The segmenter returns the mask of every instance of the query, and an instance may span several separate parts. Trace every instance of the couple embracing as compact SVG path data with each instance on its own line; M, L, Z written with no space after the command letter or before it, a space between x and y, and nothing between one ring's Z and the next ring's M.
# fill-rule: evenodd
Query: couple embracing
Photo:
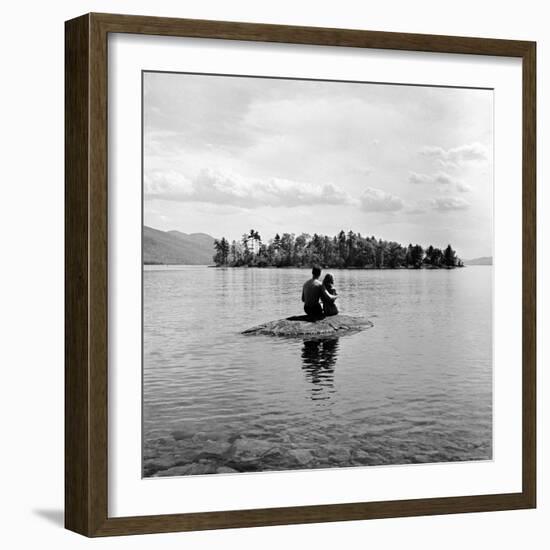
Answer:
M304 283L302 294L302 302L304 302L304 310L308 316L315 318L321 318L338 314L338 310L335 304L337 297L337 293L334 287L334 279L331 273L327 273L322 282L320 281L321 271L320 267L313 267L312 272L312 278Z

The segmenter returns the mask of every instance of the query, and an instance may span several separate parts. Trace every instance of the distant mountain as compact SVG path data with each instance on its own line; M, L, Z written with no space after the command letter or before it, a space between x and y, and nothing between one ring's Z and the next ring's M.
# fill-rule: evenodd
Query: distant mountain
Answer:
M480 258L476 258L468 260L464 260L464 264L467 265L493 265L493 258L491 257L478 257Z
M199 265L212 265L214 252L214 238L209 235L202 233L197 233L187 234L175 230L167 232L144 226L143 231L143 260L144 264L176 264Z
M188 234L175 230L171 230L166 232L167 233L175 236L185 241L195 243L201 246L213 248L213 244L214 240L212 236L204 233L194 233Z

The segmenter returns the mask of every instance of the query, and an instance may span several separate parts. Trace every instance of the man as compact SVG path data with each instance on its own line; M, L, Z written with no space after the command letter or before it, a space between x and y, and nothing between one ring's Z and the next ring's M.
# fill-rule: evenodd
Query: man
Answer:
M312 278L304 283L302 294L302 302L304 302L304 311L308 316L316 318L321 318L324 316L323 309L320 303L321 296L324 295L329 299L335 300L331 295L327 293L324 287L319 279L321 274L321 269L315 265L312 269Z

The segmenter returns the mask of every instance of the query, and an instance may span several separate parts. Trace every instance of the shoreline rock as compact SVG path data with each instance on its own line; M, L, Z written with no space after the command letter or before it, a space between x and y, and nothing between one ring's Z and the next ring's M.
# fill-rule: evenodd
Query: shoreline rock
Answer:
M345 315L338 315L317 319L310 318L306 315L301 315L278 320L272 321L253 327L242 332L242 334L249 335L262 335L292 337L300 337L327 338L338 336L342 334L362 331L374 327L373 323L367 319L360 317L356 317Z

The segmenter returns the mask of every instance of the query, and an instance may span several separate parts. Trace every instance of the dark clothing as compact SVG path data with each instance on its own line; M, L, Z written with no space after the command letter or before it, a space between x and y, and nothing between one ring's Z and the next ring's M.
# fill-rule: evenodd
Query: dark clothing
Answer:
M317 304L307 305L309 304L304 304L304 310L307 315L313 317L319 318L324 316L323 314L323 310L319 302L315 303Z
M317 279L312 278L304 283L303 287L302 296L302 300L306 306L313 306L319 303L323 289L322 283Z
M334 300L332 300L327 296L326 296L324 292L321 296L321 299L323 303L324 313L326 316L330 316L337 315L339 312ZM334 296L338 295L334 289L330 289L325 287L326 294Z
M304 310L308 316L315 318L319 318L323 317L323 310L320 301L323 289L322 284L318 279L312 278L303 284L302 300L304 303Z

